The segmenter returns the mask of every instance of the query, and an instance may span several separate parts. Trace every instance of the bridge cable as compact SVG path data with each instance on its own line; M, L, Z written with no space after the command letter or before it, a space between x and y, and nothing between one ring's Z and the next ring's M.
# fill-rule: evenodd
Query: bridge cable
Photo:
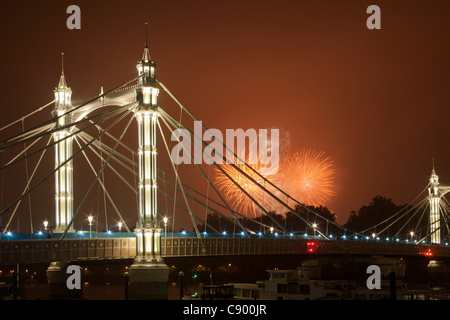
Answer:
M170 199L170 200L174 200L170 195L158 188L158 191L164 196ZM189 209L185 207L177 201L175 201L176 206L177 205L184 210L184 211L189 212ZM186 196L192 199L192 200L204 205L202 202L192 196L193 195L186 194ZM205 221L193 213L193 216L197 219L203 223L205 223ZM212 230L218 233L219 233L219 231L211 227L210 227ZM181 189L179 188L176 189L181 192ZM174 186L169 183L168 184L173 187Z
M54 100L45 105L32 112L25 116L1 128L0 127L0 131L1 131L17 123L22 120L22 121L32 115L40 111L41 111L48 106L54 103L56 101Z
M208 166L208 173L207 190L207 194L205 210L205 231L204 229L205 233L207 229L207 224L208 206L209 199L210 181L210 166Z
M287 234L281 225L279 225L277 221L273 219L263 207L255 200L236 182L218 165L213 160L209 155L207 155L212 164L213 164L245 194L250 199L271 219L277 226ZM250 239L250 236L247 231L242 225L233 212L230 207L229 211L232 215L241 228L246 234ZM172 117L163 110L162 115L163 115L162 119L165 120L165 117L172 122L176 122ZM190 133L193 137L197 137L194 133L182 125L178 123L176 127L184 129ZM194 143L193 139L191 139L187 136L184 137L188 138L193 146L201 150L201 149L198 145ZM207 178L204 173L194 161L194 163L196 166L202 173L205 178ZM218 191L216 192L225 204L228 205L223 199ZM183 135L187 135L182 129L181 132ZM220 154L216 149L216 155ZM191 160L194 160L191 155L190 153ZM202 143L206 145L205 141Z
M100 178L102 173L106 167L106 163L110 161L111 155L109 155L105 163L100 170L92 183L85 196L81 202L78 208L72 217L70 221L60 239L61 243L70 228L81 209L96 183ZM116 124L131 113L133 111L131 109L124 113L124 114L105 130L110 130L111 126ZM121 140L127 131L133 120L135 120L131 117L127 124L120 137L119 140ZM113 154L116 149L120 143L116 143L113 149ZM56 252L59 247L57 247L53 252L53 257L55 257ZM80 149L84 151L84 148Z
M41 133L29 138L19 141L15 145L41 137L46 135L51 134L58 132L63 129L75 126L79 124L88 120L81 120L77 122L57 128L46 131L48 132ZM42 148L25 156L19 159L12 161L0 168L0 170L3 170L42 151ZM119 114L124 111L123 109L129 105L113 109L108 111L109 115L107 119L111 118ZM61 142L71 138L78 133L75 132L68 135L63 138L53 142L44 148L51 147ZM81 130L86 130L91 127L102 121L100 120L87 126ZM100 116L96 115L88 119L94 119ZM10 146L3 148L3 151L9 147Z
M284 195L289 196L288 194L275 185L249 165L241 159L216 137L202 124L202 128L209 132L213 136L236 158L244 163L249 169L255 173L264 180L268 182L273 187ZM182 108L196 121L198 121L174 96L161 82L158 78L156 80L175 102ZM286 207L289 211L298 217L306 223L312 225L309 221L306 221L297 214L292 208L288 207L280 200L269 191L267 191L270 195L281 204ZM327 221L327 219L312 211L294 198L290 197L292 199L299 205L305 209L312 212L317 216ZM251 180L255 183L253 179L250 177L238 167L234 166L234 168L241 172ZM318 230L319 233L327 239L334 243L332 239L322 233ZM332 221L329 221L333 224L342 229L344 229L343 227ZM358 234L357 231L353 233ZM262 188L259 184L257 185ZM224 158L222 155L222 159Z
M31 188L24 194L0 212L0 215L2 215L6 212L8 212L10 208L14 205L30 192L31 192L43 182L45 181L58 170L69 162L82 151L80 150L79 150L75 153L65 161L55 168L46 176L42 179L35 185ZM106 130L108 130L118 122L117 120L111 124ZM83 149L87 147L94 141L90 141L88 145L84 146ZM94 138L97 139L100 135L104 134L102 133L98 135ZM122 115L122 117L118 119L120 120L124 117ZM48 146L56 144L52 143ZM5 168L1 168L0 170L2 170ZM63 140L62 138L61 141Z
M30 219L30 229L31 229L30 233L33 233L33 224L32 217L31 200L31 196L32 195L28 194L28 204ZM29 178L28 161L28 159L27 158L25 161L26 177L28 181ZM25 131L24 124L24 118L22 118L22 129L23 133ZM26 156L26 142L24 142L24 150ZM29 186L29 183L27 183L27 186Z
M65 113L46 121L43 123L32 128L27 130L25 133L28 133L38 129L42 126L44 126L50 124L54 124L58 123L59 119L68 115L87 105L88 104L113 92L144 76L144 74L142 74L124 83L117 87L112 89L105 93L95 97L80 105L74 108L69 110ZM10 138L0 141L0 144L4 144L4 143L9 141L15 139L14 135L12 138ZM2 147L1 146L0 151L2 151L6 148L8 148L12 146L10 145L8 146ZM62 127L59 129L72 126L73 124Z
M280 230L283 230L286 234L290 234L270 216L264 208L261 208L261 205L254 199L238 184L230 177L208 156L211 162L238 187L251 200L266 213L266 214L273 222L279 226ZM263 189L266 192L283 205L288 208L291 212L302 220L308 225L313 226L309 221L306 221L293 210L285 204L280 200L267 189ZM249 179L256 185L257 185L262 189L261 185L257 184L255 180L237 166L231 163L232 166ZM333 240L328 237L322 233L319 229L315 229L318 233L338 247L346 252L346 249L342 247ZM197 137L194 133L185 127L178 123L178 127L187 130L193 137ZM319 215L307 208L302 205L309 213L310 211L321 218L327 221L327 219ZM216 155L221 156L223 160L225 158L216 149L215 151ZM173 121L176 122L169 114L164 114ZM211 148L211 147L204 142L203 143L205 146ZM267 181L274 186L269 180L263 177ZM235 154L234 154L236 158L240 158ZM194 144L192 140L190 144ZM278 190L280 188L275 186ZM297 242L295 238L292 239ZM290 198L298 202L291 197ZM256 172L253 168L251 169ZM257 174L262 177L259 173ZM181 131L183 134L185 132ZM198 148L195 144L194 146ZM341 228L343 227L337 225ZM207 129L203 126L207 130Z
M279 225L277 221L272 218L264 208L262 208L260 204L252 197L233 179L218 165L213 160L210 156L206 154L210 161L231 181L251 200L264 212L265 212L267 216L271 218L274 223L278 225L281 231L282 230L287 234L288 234L286 230L280 225ZM251 177L243 171L237 166L232 163L230 165L232 166L249 179L256 185L258 185L262 190L262 187ZM197 136L192 131L180 124L178 124L178 127L186 130L191 136L196 137ZM176 122L176 120L166 113L162 115L167 117L172 121ZM267 189L263 189L270 195L274 198L280 200L274 195L269 191ZM219 151L215 150L216 155L224 158ZM194 146L195 147L200 148L195 144L193 143L192 139L189 139ZM209 146L203 140L203 144L207 147L212 148ZM184 136L185 134L182 129L181 131ZM285 207L286 205L282 201L281 202ZM237 221L236 217L235 218Z
M105 184L100 179L99 182L99 186L101 186L104 191L104 193L110 202L117 214L120 220L124 225L128 233L130 230L127 225L125 221L117 208L117 207L114 202L106 188ZM86 160L94 174L95 175L97 175L97 173L91 162L84 151L82 152ZM77 137L75 137L75 139L79 147L81 148L81 146L79 142Z
M420 204L422 204L417 209L409 218L404 224L401 228L399 228L398 232L393 236L396 237L399 235L399 234L412 219L413 218L414 218L420 209L427 203L428 199L425 198L424 200L419 203ZM408 212L412 210L413 209L419 205L417 205L410 210Z
M191 210L184 191L183 187L182 187L179 175L171 156L167 143L160 124L159 119L157 119L157 122L159 130L163 139L164 145L165 145L168 156L176 177L180 186L185 203L188 209L189 214L193 224L193 226L198 238L200 238L200 235L194 219L193 214Z
M414 202L426 191L430 184L429 182L426 187L411 201L408 205L404 207L399 211L395 214L379 223L376 225L362 231L359 233L364 233L375 228L380 225L388 221L397 215L404 210Z
M219 215L234 224L235 224L235 221L231 219L219 211L208 205L200 200L194 196L189 196L191 195L187 194L188 197L190 197L196 202L200 204L206 208L211 210L215 213ZM207 196L197 191L193 188L183 183L184 186L188 188L192 191L192 194L194 192L200 195L205 198L207 198ZM239 216L247 218L248 220L258 224L256 220L249 218L243 215L236 211L234 211L234 213L239 215ZM160 177L157 179L167 184L174 189L174 185ZM226 209L226 207L215 201L211 199L208 200L212 202L215 204L219 207ZM206 222L194 215L197 219L204 223ZM215 229L214 230L215 232L219 233L221 232ZM177 188L177 191L181 192L181 189ZM175 179L168 174L167 174L170 178ZM265 225L263 226L267 227L269 226ZM209 228L213 229L212 227ZM245 229L249 230L248 228Z
M172 129L166 121L170 121L174 127L183 126L175 121L177 120L174 119L169 115L162 109L161 110L162 120L170 131L173 133ZM245 229L240 223L236 217L231 209L226 202L222 197L213 184L210 183L211 186L216 193L219 197L224 203L227 207L229 211L236 220L242 229L244 230L248 237L250 237L250 236ZM203 177L209 181L210 181L201 168L195 162L191 154L189 154L191 159L199 171L203 176ZM189 139L194 146L198 148L200 147L191 139ZM181 131L183 134L184 135L184 131ZM177 123L177 125L173 124Z
M404 213L402 215L385 227L385 228L378 232L378 234L382 234L385 230L389 228L394 224L404 217L406 215L416 208L420 205L420 206L416 212L429 200L425 198L426 199L424 199ZM407 205L394 215L392 217L399 214L400 212L409 206L410 205ZM411 219L411 218L415 216L415 212L407 222L408 223ZM386 219L385 221L387 224L388 219Z
M269 228L269 226L261 223L238 212L234 210L234 213L255 223L263 226ZM220 215L222 217L228 220L233 223L236 223L228 217L219 211L215 209L208 205L208 209L209 209ZM207 196L196 190L188 185L187 185L183 183L183 185L192 190L197 194L203 197L203 198L207 198ZM224 209L227 209L227 207L212 199L209 199L209 201ZM157 169L160 171L164 173L172 179L174 180L176 179L169 174L160 169ZM205 203L202 202L196 198L194 198L196 202L197 202L205 206ZM168 182L165 182L170 185L168 186L174 187L174 185ZM250 232L254 232L247 228L246 229ZM177 190L181 192L181 190L177 189ZM158 179L161 180L160 176Z
M125 184L127 186L136 194L137 194L137 189L130 184L109 162L108 165L107 165L116 176L122 180ZM134 175L135 173L127 166L113 155L112 154L111 159L111 160L115 160L121 166L129 171ZM85 143L90 140L93 138L92 137L86 134L86 136L81 134L77 136L83 141L81 142ZM89 147L94 154L98 157L100 157L99 153L90 145ZM111 152L106 150L105 152L107 156L108 155L112 153ZM117 152L114 154L117 155Z
M38 168L45 153L47 149L44 149L42 152L40 157L32 173L30 178L28 179L27 184L24 189L22 193L23 196L27 190L29 194L29 186ZM7 228L8 228L21 202L21 200L17 202L17 204L12 213L9 220L8 221L4 230L3 233L5 233ZM47 145L49 144L52 138L53 137L50 137L47 143ZM8 212L10 211L8 210L7 210ZM1 214L0 216L1 218Z
M443 208L443 210L445 214L442 215L443 219L444 219L447 230L447 235L443 240L447 239L450 235L450 231L448 217L449 219L448 211L449 213L450 208L449 204L446 198L444 197L442 197L440 198L444 200L442 204Z

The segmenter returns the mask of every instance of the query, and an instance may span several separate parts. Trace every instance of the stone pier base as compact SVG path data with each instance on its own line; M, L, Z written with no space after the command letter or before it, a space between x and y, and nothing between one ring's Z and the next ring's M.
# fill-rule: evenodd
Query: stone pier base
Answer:
M168 300L168 282L169 268L162 259L151 259L149 260L136 258L134 264L129 268L130 294L130 300Z

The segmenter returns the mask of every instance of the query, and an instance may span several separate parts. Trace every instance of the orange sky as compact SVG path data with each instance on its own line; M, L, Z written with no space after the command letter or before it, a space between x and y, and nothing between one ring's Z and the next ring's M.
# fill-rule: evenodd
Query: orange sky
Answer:
M336 196L327 206L338 215L338 223L345 223L350 212L358 209L379 194L393 199L396 204L406 204L426 187L431 171L432 157L442 184L450 181L450 156L447 130L450 113L450 24L447 14L450 8L449 1L376 1L381 10L381 30L368 30L366 26L368 1L157 1L53 1L30 2L18 0L2 4L1 21L0 79L1 127L53 100L53 88L58 84L61 67L60 54L64 51L66 80L73 92L73 101L98 95L101 86L108 90L136 76L135 64L142 56L144 37L144 21L149 21L149 45L151 56L158 66L157 76L192 113L208 127L221 129L261 129L280 128L280 144L293 152L311 149L322 151L335 162L335 176ZM66 7L75 3L81 8L81 30L66 29ZM161 93L159 104L178 117L179 111L167 95ZM9 174L7 185L21 190L25 184ZM49 110L33 118L34 124L51 119ZM16 199L17 194L10 192L4 198L4 206ZM53 195L49 183L45 194ZM136 224L131 214L129 226ZM3 139L13 131L0 134Z

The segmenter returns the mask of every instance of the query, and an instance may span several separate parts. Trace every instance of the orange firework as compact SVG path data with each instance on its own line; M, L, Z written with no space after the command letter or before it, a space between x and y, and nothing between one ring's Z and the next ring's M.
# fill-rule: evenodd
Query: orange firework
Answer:
M261 185L265 187L270 190L274 188L268 188L268 184L256 173L249 168L244 164L238 164L236 158L234 164L249 176L257 182L255 183L230 164L224 164L220 166L231 179L222 173L219 169L215 169L217 174L216 183L215 183L218 188L223 191L226 200L231 209L248 216L257 216L257 212L261 213L259 206L255 204L253 200L244 193L233 181L234 181L256 201L264 207L268 211L273 211L276 207L276 201L260 188ZM249 164L256 172L260 173L265 166L260 163L255 155L252 154L245 157L246 163L257 163L255 164ZM270 180L273 184L277 179L278 175L267 175L262 177Z
M324 206L335 195L333 181L335 171L333 167L334 163L329 157L324 158L324 152L319 152L308 150L304 150L300 153L289 154L283 157L280 168L285 184L282 189L300 202L307 205L318 206Z

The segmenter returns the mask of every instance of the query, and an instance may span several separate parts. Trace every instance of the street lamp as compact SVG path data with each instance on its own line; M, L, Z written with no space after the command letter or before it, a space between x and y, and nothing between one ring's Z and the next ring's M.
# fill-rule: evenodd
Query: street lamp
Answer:
M119 233L120 232L122 231L122 224L123 226L122 222L118 222Z
M166 238L167 236L167 227L168 219L169 218L165 217L163 219L165 230L165 234L164 232Z
M91 239L92 225L93 217L91 216L88 217L88 218L90 229L90 237Z
M48 228L47 230L48 226L48 221L46 220L45 219L43 223L44 225L44 229L47 234L48 230Z

